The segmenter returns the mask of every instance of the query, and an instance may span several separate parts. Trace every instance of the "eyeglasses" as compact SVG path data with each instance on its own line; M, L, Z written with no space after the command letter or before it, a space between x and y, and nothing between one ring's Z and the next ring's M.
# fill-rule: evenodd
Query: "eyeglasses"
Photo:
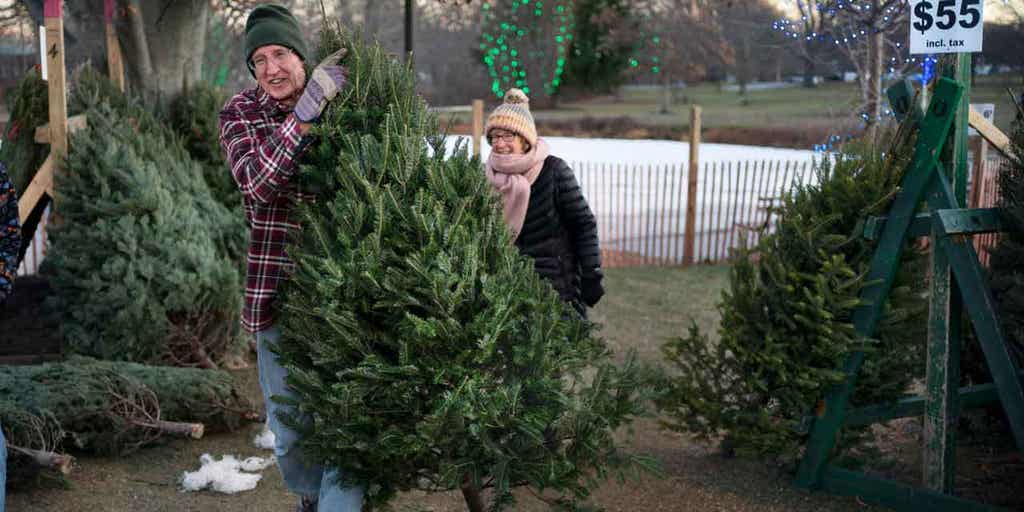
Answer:
M277 67L282 67L288 59L294 52L292 50L285 48L275 49L270 55L269 58L264 55L259 55L255 57L248 63L250 70L258 74L262 74L267 69L268 63L272 61Z
M488 136L488 143L492 145L498 140L507 143L513 142L516 138L518 134L506 132L502 133L492 134Z

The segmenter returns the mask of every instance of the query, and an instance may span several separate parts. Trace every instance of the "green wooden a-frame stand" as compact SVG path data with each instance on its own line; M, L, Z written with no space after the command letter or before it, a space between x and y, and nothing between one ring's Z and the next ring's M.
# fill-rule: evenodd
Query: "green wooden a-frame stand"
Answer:
M847 411L864 352L853 353L843 367L847 380L830 391L816 409L806 450L795 481L801 487L852 496L899 510L992 510L996 508L953 496L955 425L960 409L1000 401L1007 416L1018 448L1024 448L1024 392L1019 374L1010 357L976 252L969 235L1000 230L999 212L994 209L961 209L939 158L956 118L960 119L953 154L964 151L967 103L963 101L964 85L944 77L937 82L926 114L909 107L910 101L893 101L894 109L903 104L907 114L917 117L919 130L914 157L886 217L870 219L864 235L878 240L861 297L862 301L852 318L859 337L873 338L893 283L907 237L931 235L933 279L929 320L927 394L923 397ZM915 487L829 465L840 427L862 425L924 413L924 487ZM994 383L959 389L959 324L961 299L979 339ZM908 97L908 86L890 91L890 97ZM926 211L918 214L918 206L926 202Z

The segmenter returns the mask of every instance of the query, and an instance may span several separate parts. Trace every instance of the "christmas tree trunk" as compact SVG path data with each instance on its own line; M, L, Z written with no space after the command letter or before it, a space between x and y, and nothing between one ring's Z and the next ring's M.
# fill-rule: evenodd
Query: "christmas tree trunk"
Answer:
M0 405L0 420L13 443L29 442L38 437L50 439L43 446L26 446L51 452L70 447L101 453L122 453L129 452L166 434L183 435L195 438L202 435L205 429L236 429L242 422L257 420L258 416L252 404L233 386L229 375L219 371L166 367L150 367L134 363L104 361L74 356L69 361L32 366L0 366ZM45 431L47 436L25 435Z
M513 504L513 487L529 486L551 503L570 504L587 497L591 486L611 470L649 461L620 452L613 438L615 431L643 412L651 377L629 357L621 368L612 364L608 348L517 252L478 159L470 159L462 147L449 159L434 134L436 124L415 92L411 70L375 47L327 30L319 52L326 55L343 44L350 50L343 64L349 68L349 84L313 130L317 138L300 173L303 185L319 192L317 202L301 208L302 235L289 250L298 267L280 297L283 337L279 349L301 412L313 420L285 419L302 433L302 445L312 458L342 470L344 483L364 486L370 506L386 504L397 491L411 489L461 489L475 511L487 496L494 510Z

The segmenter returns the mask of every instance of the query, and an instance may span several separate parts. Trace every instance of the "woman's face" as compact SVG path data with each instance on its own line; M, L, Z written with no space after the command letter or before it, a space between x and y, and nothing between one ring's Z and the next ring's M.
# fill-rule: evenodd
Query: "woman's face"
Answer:
M496 128L491 130L488 135L488 141L491 146L493 152L500 154L524 154L526 144L522 137L515 133L505 130Z

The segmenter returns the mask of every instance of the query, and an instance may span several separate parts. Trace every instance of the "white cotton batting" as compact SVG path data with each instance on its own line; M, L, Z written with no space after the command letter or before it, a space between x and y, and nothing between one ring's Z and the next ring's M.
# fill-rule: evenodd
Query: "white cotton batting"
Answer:
M182 486L185 491L196 491L208 488L217 492L231 494L254 489L263 475L254 472L261 471L275 462L273 458L249 457L241 462L232 455L225 455L220 460L216 460L209 454L203 454L200 458L201 466L199 470L194 472L184 472L181 481Z
M261 431L253 438L253 444L258 448L270 450L274 450L275 435L266 424L264 424Z

